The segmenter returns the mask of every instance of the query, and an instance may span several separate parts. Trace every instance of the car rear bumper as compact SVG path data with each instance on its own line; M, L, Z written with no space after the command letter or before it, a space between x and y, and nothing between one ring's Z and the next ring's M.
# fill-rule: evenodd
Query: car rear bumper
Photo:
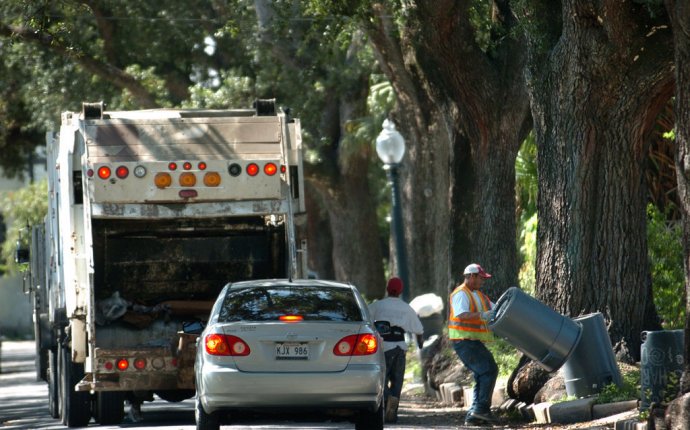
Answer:
M375 410L381 402L383 391L384 369L379 365L350 365L345 371L328 373L256 373L240 372L235 369L207 364L197 382L197 394L207 414L222 409L244 408L283 407L340 408Z

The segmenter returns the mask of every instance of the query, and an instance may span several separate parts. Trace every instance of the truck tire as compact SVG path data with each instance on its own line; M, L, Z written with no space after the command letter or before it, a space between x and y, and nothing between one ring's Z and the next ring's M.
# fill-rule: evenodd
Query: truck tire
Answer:
M52 418L60 418L59 388L57 362L57 355L55 351L51 349L48 353L47 384L48 382L48 403L49 413Z
M118 391L113 391L109 392L98 392L95 397L94 406L94 417L97 423L104 425L113 425L121 423L124 417L124 392Z
M91 418L91 404L89 392L78 392L74 390L74 386L82 379L84 375L83 364L73 363L70 356L70 349L59 345L59 362L60 402L62 423L68 427L86 427Z
M220 425L219 414L216 412L209 414L204 410L198 397L195 400L195 410L196 430L220 430Z

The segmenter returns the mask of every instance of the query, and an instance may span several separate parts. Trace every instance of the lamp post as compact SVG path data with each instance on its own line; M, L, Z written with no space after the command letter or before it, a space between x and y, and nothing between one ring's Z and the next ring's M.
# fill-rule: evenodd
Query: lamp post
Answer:
M402 224L402 209L400 193L398 181L399 176L398 171L400 164L405 152L405 141L401 134L396 130L395 125L387 119L382 124L383 129L376 139L376 150L379 157L383 163L392 192L392 224L391 228L394 238L398 275L403 282L404 287L402 294L402 298L406 303L408 300L410 287L409 282L403 225Z

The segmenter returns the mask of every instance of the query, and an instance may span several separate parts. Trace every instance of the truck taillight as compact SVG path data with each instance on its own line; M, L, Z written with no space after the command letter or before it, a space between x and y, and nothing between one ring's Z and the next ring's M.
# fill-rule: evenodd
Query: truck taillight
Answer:
M191 170L192 166L192 163L188 162L184 162L183 165L183 169L186 170Z
M259 169L258 165L254 163L251 163L247 165L246 170L247 174L252 177L257 175L259 171Z
M205 170L207 168L207 164L204 162L199 162L198 165L198 169L201 170Z
M183 172L179 177L179 184L184 187L191 187L195 185L196 183L196 177L194 173L187 172Z
M118 370L123 371L127 370L129 368L129 364L128 360L123 358L124 359L119 359L117 362L117 366Z
M177 169L177 163L173 162L170 162L168 165L169 170L174 171Z
M228 171L231 176L236 177L240 175L242 170L241 166L237 163L233 163L228 167Z
M276 174L277 172L277 168L276 164L269 162L264 165L264 173L269 176L272 176Z
M137 165L134 169L133 173L137 178L141 178L145 176L147 172L146 168L145 167L141 165Z
M125 179L129 174L129 169L125 166L118 166L116 170L116 176L121 179Z
M204 176L204 177L203 181L205 186L210 187L216 187L220 185L221 181L221 177L219 173L215 172L207 172Z
M162 173L157 173L155 177L154 178L154 182L157 188L163 189L169 187L172 183L172 178L170 174L165 172L160 172Z
M111 174L111 169L107 166L102 166L98 168L98 177L104 180L109 178Z
M145 368L146 366L146 360L143 358L138 358L134 360L134 367L139 370L141 370Z

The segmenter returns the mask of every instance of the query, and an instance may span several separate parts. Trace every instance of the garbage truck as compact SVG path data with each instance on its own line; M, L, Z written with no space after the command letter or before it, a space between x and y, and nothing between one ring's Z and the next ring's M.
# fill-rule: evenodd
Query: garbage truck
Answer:
M195 395L193 371L197 337L219 292L229 282L249 279L306 277L306 241L303 237L304 183L300 122L283 109L277 109L274 100L257 100L251 109L206 110L164 109L129 111L107 111L102 103L84 103L81 112L63 112L59 132L47 134L48 211L43 224L32 227L29 261L37 354L37 376L48 383L49 413L69 427L82 427L93 418L99 424L116 424L123 419L125 401L131 399L181 401Z

